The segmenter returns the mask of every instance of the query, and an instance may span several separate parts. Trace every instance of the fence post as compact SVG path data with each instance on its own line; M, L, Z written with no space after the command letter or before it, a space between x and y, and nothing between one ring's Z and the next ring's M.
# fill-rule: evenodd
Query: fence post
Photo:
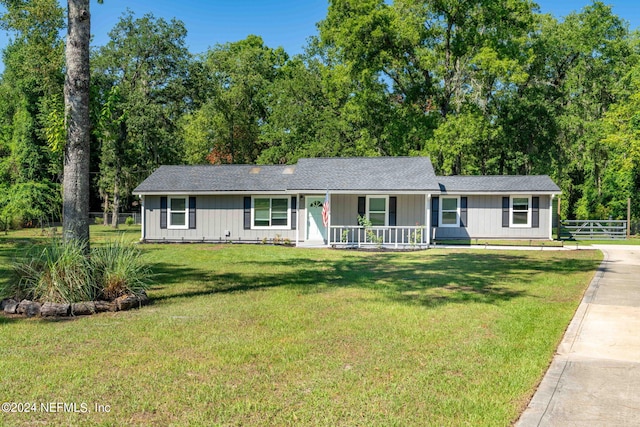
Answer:
M631 228L631 199L629 196L627 206L627 239L631 238L630 237Z

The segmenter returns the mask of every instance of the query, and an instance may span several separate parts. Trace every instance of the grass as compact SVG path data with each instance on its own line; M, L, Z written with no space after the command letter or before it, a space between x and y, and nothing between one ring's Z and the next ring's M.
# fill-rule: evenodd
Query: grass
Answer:
M633 236L628 239L620 239L598 240L578 240L579 245L590 245L594 244L603 245L640 245L640 236ZM571 241L567 240L564 245L568 246L575 245L577 241L573 240Z
M138 310L103 314L64 321L0 317L0 385L3 401L87 403L89 413L0 413L0 425L322 425L333 426L480 425L495 426L511 424L523 410L543 374L602 256L598 251L532 251L433 250L403 253L301 249L258 245L165 245L143 245L144 257L155 265L156 283L148 293L153 304ZM14 252L34 239L19 233L0 236L0 281ZM95 404L109 405L110 412L94 412ZM106 237L92 228L97 244Z
M522 246L545 247L563 247L563 241L532 239L496 239L454 239L448 240L440 239L436 241L436 245L450 245L473 246L477 245L480 246L488 245L503 246Z

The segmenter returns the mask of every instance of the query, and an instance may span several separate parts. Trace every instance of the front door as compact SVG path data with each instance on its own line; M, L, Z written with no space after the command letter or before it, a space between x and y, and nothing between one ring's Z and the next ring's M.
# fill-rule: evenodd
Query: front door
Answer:
M322 197L306 197L307 223L307 232L306 241L324 241L326 236L326 229L322 220L322 214L324 198Z

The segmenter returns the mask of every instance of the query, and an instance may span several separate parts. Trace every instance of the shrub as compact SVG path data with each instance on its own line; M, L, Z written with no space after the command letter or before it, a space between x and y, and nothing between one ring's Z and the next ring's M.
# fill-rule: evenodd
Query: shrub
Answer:
M100 225L104 223L104 221L103 217L95 217L95 224Z
M121 241L112 241L93 249L91 259L96 279L100 286L101 297L110 300L126 294L140 295L151 285L151 272L149 267L142 259L140 250L132 243Z
M85 256L83 245L74 241L65 243L57 238L45 246L34 247L22 258L13 264L15 278L0 290L0 297L10 297L45 302L70 303L100 299L112 300L120 296L128 294L141 295L150 286L151 278L150 268L142 261L140 250L132 244L123 241L109 242L92 249L90 257Z
M25 258L16 262L13 266L16 279L3 293L20 298L41 301L68 303L93 300L97 296L98 292L93 276L93 270L90 260L84 255L84 245L75 241L63 243L59 240L53 240L50 244L44 247L34 247Z
M125 223L126 225L130 226L135 224L134 218L130 216L126 218Z

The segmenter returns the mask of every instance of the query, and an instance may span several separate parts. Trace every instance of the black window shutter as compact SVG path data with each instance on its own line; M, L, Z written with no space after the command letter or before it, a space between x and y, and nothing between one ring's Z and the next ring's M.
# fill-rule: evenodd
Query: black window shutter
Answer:
M389 226L396 226L397 224L397 197L392 195L389 199Z
M509 210L510 198L508 197L503 197L502 200L502 227L507 228L509 227Z
M189 196L189 229L196 229L196 198L195 196L191 196L190 198Z
M366 213L366 198L364 197L358 197L358 216L361 217L365 217Z
M432 227L438 227L439 225L439 196L438 198L437 196L432 198Z
M292 195L291 200L291 228L292 230L296 230L297 226L297 197Z
M166 229L167 227L167 197L160 197L160 228L162 229Z
M467 197L461 197L460 200L460 227L466 227L467 225Z
M539 228L539 197L532 197L532 228Z
M244 229L246 230L251 229L251 197L244 197Z

